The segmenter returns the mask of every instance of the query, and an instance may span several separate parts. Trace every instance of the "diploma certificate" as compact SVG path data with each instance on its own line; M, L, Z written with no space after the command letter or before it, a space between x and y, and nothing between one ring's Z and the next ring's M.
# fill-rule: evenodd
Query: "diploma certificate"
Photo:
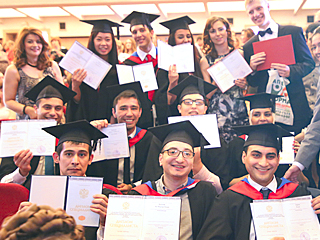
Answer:
M240 53L238 50L234 50L233 52L228 55L220 61L213 65L209 68L207 70L210 75L216 83L217 85L223 93L225 92L233 86L235 85L234 80L246 77L248 75L252 72L252 70Z
M112 65L107 62L82 45L76 41L74 43L60 62L59 65L68 71L73 74L75 70L80 69L84 69L87 71L87 75L83 82L95 89L97 89L103 79L111 69Z
M282 140L282 150L280 153L280 164L292 164L294 161L294 156L295 158L293 147L294 140L294 136L290 137L283 137Z
M108 212L106 220L104 239L113 240L117 240L124 239L128 240L147 239L158 239L175 240L179 239L179 229L180 219L181 199L178 197L146 196L134 195L110 195L108 205Z
M51 156L55 150L55 137L42 130L45 127L56 126L56 120L15 120L13 121L6 121L2 122L1 127L0 152L0 157L11 157L20 151L24 149L30 149L30 150L34 156Z

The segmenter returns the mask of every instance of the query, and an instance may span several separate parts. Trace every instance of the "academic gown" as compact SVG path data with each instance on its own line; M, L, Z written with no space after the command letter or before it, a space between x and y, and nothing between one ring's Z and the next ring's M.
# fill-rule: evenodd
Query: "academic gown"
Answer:
M70 122L85 119L89 122L93 120L106 119L110 120L110 118L112 115L112 103L109 101L107 92L106 91L106 87L109 86L118 85L118 78L117 73L115 67L112 67L101 83L99 88L96 90L92 88L88 85L83 82L80 86L81 94L81 98L78 104L73 99L68 102L66 114L66 118L67 122Z
M147 131L143 137L135 144L135 155L134 170L134 174L132 184L142 179L144 172L145 168L145 164L148 154L159 154L160 150L155 147L150 147L150 144L154 136L151 132ZM113 159L111 160L107 160L95 162L88 166L87 173L88 176L99 177L104 177L104 183L112 185L117 187L118 171L118 167L119 159Z
M173 194L173 196L178 196L183 194L187 191L190 207L192 223L192 233L193 239L197 239L197 236L205 221L209 215L208 215L213 205L213 201L217 195L216 191L212 184L207 182L194 180L189 178L188 184L187 187L177 192L176 194ZM164 196L171 196L169 195L162 195L156 192L156 186L154 181L148 182L137 187L132 189L128 194L135 195L143 195ZM191 185L196 183L196 185L191 188ZM190 189L187 188L190 186Z
M212 239L217 240L248 240L249 238L251 222L252 218L250 204L254 200L259 200L263 199L262 194L250 185L248 183L246 178L245 181L241 181L222 193L217 197L205 223L198 236L199 240L207 239L206 240ZM295 184L285 179L276 178L278 188L276 193L269 193L269 199L281 199L302 196L310 194L305 186Z
M287 89L290 102L294 117L294 122L292 126L282 124L280 125L289 131L293 131L297 134L306 126L309 124L312 114L306 96L302 78L308 74L314 69L315 65L305 40L302 29L296 26L285 26L279 25L278 37L279 36L291 35L294 49L296 64L290 65L290 75L288 78L290 82L287 86ZM261 71L257 71L247 76L247 80L250 86L258 87L258 93L266 91L266 87L269 77L267 70L263 70ZM245 60L250 64L250 58L254 53L252 43L259 41L259 37L255 35L243 46L244 56Z
M218 176L219 176L221 184L223 189L227 189L229 187L230 175L229 171L228 154L228 146L224 139L220 137L221 146L220 148L204 149L202 147L201 154L201 159L202 163L206 166L208 170ZM163 173L163 168L159 164L159 158L154 155L151 156L150 154L147 160L144 175L143 182L150 181L154 181L160 178ZM161 149L162 143L156 138L152 140L151 146L156 149Z
M5 176L13 172L17 169L17 167L14 162L13 157L6 157L2 159L0 167L0 180ZM31 168L31 169L28 176L27 176L26 180L22 185L28 189L29 190L30 190L31 176L32 175L33 175L36 170L37 169L40 158L39 156L34 156L31 160L30 164Z
M150 109L144 109L137 125L142 128L146 129L149 127L153 127L153 118L151 108L151 106L150 105ZM128 65L133 66L141 64L151 62L147 60L145 60L141 61L136 51L132 55L123 62L124 65ZM158 51L156 57L157 58L150 60L153 64L155 75L158 70ZM150 91L145 94L152 103L154 102L154 97L155 91ZM157 47L156 50L157 52Z

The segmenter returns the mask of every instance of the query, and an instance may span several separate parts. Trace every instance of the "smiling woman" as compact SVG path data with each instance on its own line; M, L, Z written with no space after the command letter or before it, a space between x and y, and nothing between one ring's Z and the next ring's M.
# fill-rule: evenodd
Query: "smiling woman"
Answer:
M45 77L48 75L56 79L57 81L62 82L62 78L60 70L57 64L49 59L46 53L48 49L48 44L44 39L40 30L26 27L21 30L19 34L16 43L14 62L8 68L6 71L4 81L4 97L5 105L10 109L16 112L18 119L36 118L36 113L33 107L34 102L28 99L23 95L27 92Z

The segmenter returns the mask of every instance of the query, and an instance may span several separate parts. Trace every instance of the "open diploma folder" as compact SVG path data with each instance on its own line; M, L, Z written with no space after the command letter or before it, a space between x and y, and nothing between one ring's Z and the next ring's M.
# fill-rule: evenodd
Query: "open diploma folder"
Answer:
M178 240L179 238L180 215L181 207L181 201L180 197L147 196L135 195L110 195L108 203L108 211L106 219L105 232L104 239L113 240L118 240L123 239L127 240L148 239L156 239L160 240L164 239L169 240Z
M126 123L120 123L118 124L109 124L107 128L102 128L101 131L106 134L108 138L101 139L101 146L98 144L97 148L95 152L93 152L94 155L93 162L104 160L120 158L125 158L130 156L129 151L128 139L127 132Z
M193 72L195 71L194 66L194 47L192 44L188 43L172 46L165 43L160 40L158 40L158 67L167 71L169 71L169 67L174 64L176 64L176 67L177 73L184 73Z
M216 84L223 93L225 92L233 86L235 85L234 80L238 79L243 78L252 73L252 70L240 53L238 50L235 50L232 52L220 61L213 65L209 68L207 70L211 77L212 77Z
M311 206L311 196L310 196L272 200L255 200L250 204L252 213L256 236L258 240L269 240L275 237L283 237L287 240L304 239L320 239L320 231L318 219L314 211Z
M112 65L107 62L79 43L79 42L75 41L74 43L60 62L59 65L65 69L69 72L73 74L75 70L80 69L84 69L87 71L87 75L83 82L95 89L97 89L102 81L109 71L111 69Z
M141 64L133 66L125 65L121 65L117 64L116 67L117 70L119 83L120 85L139 81L141 85L143 92L147 92L153 90L157 90L158 88L157 82L152 62L148 62L148 63Z
M90 205L92 205L93 195L102 193L103 178L91 177L63 176L50 176L32 175L29 201L38 205L47 205L56 208L62 208L69 214L74 217L77 223L84 226L99 227L99 215L90 210Z
M287 65L291 65L296 63L295 58L293 46L292 39L291 35L287 35L268 40L262 41L260 41L252 43L254 54L261 52L265 52L266 54L266 60L264 63L257 66L257 71L259 71L272 68L271 67L271 63L281 63Z
M0 157L13 157L15 154L24 149L30 149L34 156L51 156L55 150L55 137L42 130L43 127L48 127L57 125L55 120L15 120L13 121L5 121L1 123Z

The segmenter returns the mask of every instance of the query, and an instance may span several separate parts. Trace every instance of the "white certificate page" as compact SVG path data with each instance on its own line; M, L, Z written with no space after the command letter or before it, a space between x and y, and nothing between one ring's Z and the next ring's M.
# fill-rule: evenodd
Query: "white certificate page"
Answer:
M134 76L136 82L139 81L141 85L143 92L147 92L153 90L157 90L158 88L157 82L152 62L148 62L148 63L141 64L133 66L133 70Z
M135 81L134 79L133 70L132 66L127 65L117 64L116 66L118 77L119 84L121 85L133 82Z
M85 226L98 227L99 225L99 214L95 213L90 210L90 205L92 205L93 195L102 193L103 178L89 177L81 177L69 176L68 186L66 198L67 198L66 205L66 212L75 218L76 222L81 225Z
M109 124L107 128L102 128L101 131L106 134L108 138L101 139L101 146L98 145L96 151L92 154L94 154L93 162L98 161L110 159L122 158L129 157L129 148L128 141L126 124L125 123L122 123L118 124Z
M282 150L280 153L280 164L292 164L294 161L294 149L293 151L294 136L290 137L283 137L282 140Z
M216 114L204 114L206 115L185 116L178 116L168 117L168 123L170 124L183 121L189 120L194 126L204 137L209 143L211 145L208 145L204 146L205 149L210 148L217 148L221 147L221 145L219 135L219 130L218 130Z
M17 120L15 121L8 121L2 122L1 127L1 136L0 143L1 157L8 157L13 156L20 151L26 149L30 149L34 156L51 156L55 150L55 137L42 130L43 127L48 127L57 125L55 120Z
M164 197L127 195L109 195L108 212L106 220L105 233L104 239L117 240L124 239L128 240L147 239L160 239L175 240L179 239L179 229L180 219L181 199L178 197Z

